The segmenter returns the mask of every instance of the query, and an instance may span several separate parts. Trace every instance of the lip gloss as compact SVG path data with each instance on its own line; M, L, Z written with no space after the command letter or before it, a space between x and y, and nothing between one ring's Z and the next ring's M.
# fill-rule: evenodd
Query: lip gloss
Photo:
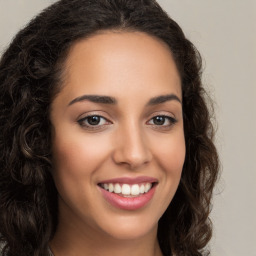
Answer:
M156 188L156 186L153 186L147 193L141 194L137 196L131 197L125 197L115 193L111 192L108 191L101 187L99 187L103 196L107 202L108 202L113 206L120 209L127 210L136 210L141 208L145 206L152 198L155 192Z

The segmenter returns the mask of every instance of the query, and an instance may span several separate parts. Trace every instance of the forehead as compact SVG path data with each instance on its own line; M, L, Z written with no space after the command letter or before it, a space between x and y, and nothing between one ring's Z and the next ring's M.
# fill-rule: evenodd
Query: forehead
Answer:
M134 88L137 93L145 92L145 89L150 92L152 97L156 94L166 94L172 91L181 97L181 85L179 75L169 47L163 41L141 32L106 31L92 36L76 43L71 48L65 63L65 79L64 90L70 96L76 97L84 91L88 94L117 94L126 90L128 97L128 92Z

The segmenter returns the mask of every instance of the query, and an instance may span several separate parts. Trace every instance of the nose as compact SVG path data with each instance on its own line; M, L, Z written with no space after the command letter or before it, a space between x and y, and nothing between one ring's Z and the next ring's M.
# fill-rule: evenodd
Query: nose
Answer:
M150 162L152 158L152 154L146 140L145 135L142 130L138 126L130 124L131 125L127 125L122 129L120 128L116 137L115 138L115 146L113 154L113 159L116 164L125 166L132 170L138 169L139 168Z

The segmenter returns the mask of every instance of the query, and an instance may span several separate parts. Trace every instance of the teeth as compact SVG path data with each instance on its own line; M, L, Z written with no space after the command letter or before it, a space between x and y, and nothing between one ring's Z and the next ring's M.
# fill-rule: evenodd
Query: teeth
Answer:
M121 187L118 183L114 185L114 193L118 194L122 192L122 188Z
M145 187L146 186L142 185L140 187L140 191L141 195L143 193L145 193Z
M122 189L122 194L125 195L130 195L131 189L129 185L125 184L123 184Z
M114 184L112 183L106 184L108 183L105 183L101 185L104 189L110 192L116 193L117 194L121 194L125 196L136 196L141 194L146 193L151 189L152 185L151 183L137 184L130 185L128 184L122 184L122 185L118 183Z
M132 184L131 191L131 195L139 195L140 193L140 189L138 184L134 184L133 186Z
M146 193L151 189L152 185L151 183L146 183L145 188L145 193Z
M110 183L108 187L109 192L113 192L114 191L114 187L112 183Z

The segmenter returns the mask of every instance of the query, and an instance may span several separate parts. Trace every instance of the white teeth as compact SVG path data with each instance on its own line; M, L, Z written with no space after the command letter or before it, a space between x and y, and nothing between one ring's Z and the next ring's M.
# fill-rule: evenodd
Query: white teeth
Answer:
M114 187L112 183L110 183L108 187L109 192L113 192L114 191Z
M145 193L145 187L146 186L142 185L140 187L140 191L141 195L143 193Z
M122 185L118 183L112 184L114 183L105 183L101 185L104 189L110 192L127 196L136 196L141 194L146 193L152 188L152 183L136 184L131 185L127 184L122 184Z
M145 193L146 193L151 189L152 185L151 183L146 183L145 188Z
M131 191L131 195L139 195L140 193L140 189L138 184L134 184L133 186L132 184Z
M127 184L123 184L122 189L122 194L125 195L130 195L131 189L129 185Z
M121 187L118 183L114 185L114 193L118 194L122 192L122 188Z

